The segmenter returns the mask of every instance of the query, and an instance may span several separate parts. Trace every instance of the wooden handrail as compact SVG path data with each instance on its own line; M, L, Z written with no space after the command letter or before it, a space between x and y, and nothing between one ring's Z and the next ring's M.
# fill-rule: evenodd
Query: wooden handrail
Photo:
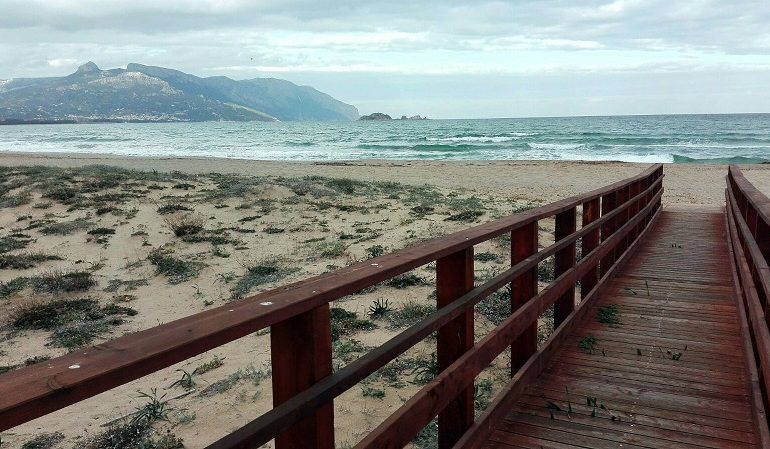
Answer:
M444 353L443 377L455 372L458 362L479 351L472 343L473 306L493 292L532 273L539 261L572 247L581 238L587 252L575 266L565 266L550 289L523 302L507 322L533 324L542 305L573 291L579 279L591 279L591 272L606 274L615 260L652 220L661 203L663 167L657 164L637 176L579 195L409 248L197 314L0 376L0 430L5 430L262 329L271 327L275 408L243 428L213 444L212 448L250 447L276 437L277 447L329 447L334 442L331 400L433 332L442 330L469 335L468 346L448 351L448 343L438 339L439 353ZM445 292L436 312L339 371L332 374L328 303L433 261L449 274L437 277L439 291ZM449 285L460 271L472 274L472 246L508 232L515 234L522 228L536 237L538 219L560 215L567 226L552 245L515 262L511 268L476 288L466 282L450 289ZM462 400L459 390L443 400L445 426L439 416L441 447L449 447L473 424L472 401ZM579 206L584 208L584 226L576 232L569 224ZM506 330L507 339L520 334L518 327ZM525 362L537 349L531 347L521 354ZM463 380L465 395L476 374ZM297 371L298 360L311 361ZM454 420L454 433L448 432L450 420ZM512 250L521 243L513 239ZM597 243L600 229L603 241Z
M739 295L739 316L745 319L744 340L747 353L748 372L757 377L752 379L755 425L764 447L770 446L770 434L767 411L770 407L770 329L768 325L767 299L770 295L770 270L768 266L769 242L770 236L767 232L770 228L770 201L747 180L737 166L729 166L726 193L726 211L729 241L737 291ZM760 247L760 243L764 243L765 248Z

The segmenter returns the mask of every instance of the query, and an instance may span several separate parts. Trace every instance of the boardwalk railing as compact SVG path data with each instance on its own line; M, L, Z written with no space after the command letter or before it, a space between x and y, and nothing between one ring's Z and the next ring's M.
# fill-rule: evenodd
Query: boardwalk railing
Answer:
M499 406L511 401L526 382L537 376L569 326L628 255L660 211L663 171L659 164L638 175L600 189L511 216L258 295L28 367L0 375L0 432L44 415L265 328L270 327L274 408L235 432L212 444L209 448L254 448L275 438L277 448L334 448L333 399L436 331L438 375L362 441L356 447L403 447L437 415L440 448L477 445L503 409ZM437 311L336 372L332 372L332 358L329 303L435 260L436 266ZM474 421L473 383L481 371L510 346L512 353L512 381L478 420ZM473 246L509 232L513 267L478 286L474 286ZM473 306L504 286L511 285L511 315L479 342L474 342ZM537 318L553 305L556 331L542 349L537 348ZM538 293L537 265L551 255L555 260L555 280ZM555 217L555 243L539 250L538 221ZM582 301L576 310L575 292L579 282ZM582 209L582 226L577 230L577 209ZM581 257L576 261L576 245L580 241Z
M768 298L770 298L770 271L767 266L770 255L770 200L752 185L744 176L737 166L730 166L727 178L726 201L726 209L733 264L736 275L741 320L749 364L748 368L755 393L754 402L755 418L756 424L764 441L770 442L766 411L770 406L770 332L768 328Z

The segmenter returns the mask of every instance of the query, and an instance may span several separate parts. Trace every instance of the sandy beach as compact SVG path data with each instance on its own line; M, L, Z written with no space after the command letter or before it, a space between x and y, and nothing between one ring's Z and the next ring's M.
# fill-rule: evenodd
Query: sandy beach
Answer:
M105 156L2 153L0 159L0 369L9 370L170 321L253 294L526 209L591 190L641 172L648 165L607 162L501 161L361 161L332 163L272 162L225 159L139 158ZM201 448L271 409L269 334L260 332L3 433L4 446L16 448L42 434L61 434L60 447L80 447L146 404L141 392L169 400L168 418L158 428L182 439L187 448ZM336 302L344 319L334 341L335 366L342 366L401 331L433 308L435 267L428 264L403 277ZM429 339L334 402L339 447L350 447L421 387L421 362L430 359L435 343ZM723 205L726 165L665 165L664 205ZM476 278L481 281L505 269L511 263L505 242L488 242L477 247ZM488 400L509 373L505 353L483 375L482 399ZM500 318L499 303L505 291L477 310L477 334L482 337ZM742 166L747 177L762 191L770 193L770 165ZM543 221L540 228L542 246L552 240L553 222ZM369 307L388 300L388 313L372 316ZM550 330L547 316L540 321L543 339ZM54 320L40 320L41 311L56 311Z

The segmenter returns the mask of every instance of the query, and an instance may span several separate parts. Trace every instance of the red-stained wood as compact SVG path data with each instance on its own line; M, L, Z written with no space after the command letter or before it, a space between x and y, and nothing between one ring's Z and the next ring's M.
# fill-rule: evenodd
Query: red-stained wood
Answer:
M717 211L664 211L622 273L612 281L551 357L553 362L509 404L507 416L491 426L487 447L526 446L536 438L565 446L587 444L591 447L709 448L753 448L766 447L754 422L753 395L748 379L732 279L730 274L723 216ZM597 309L610 304L617 308L617 325L596 322ZM680 261L678 282L668 282L669 261ZM580 344L589 334L596 339L592 352L581 350ZM720 293L700 296L705 281ZM585 397L595 397L606 409L587 406ZM551 420L547 400L561 407Z
M473 248L468 248L438 260L436 265L437 307L442 308L448 306L468 292L473 289L474 272L473 265ZM437 335L437 360L439 373L447 368L473 346L474 338L474 310L470 308L463 314L439 329ZM438 445L440 449L450 449L467 429L472 425L474 416L474 389L472 385L459 393L438 416Z
M554 304L554 328L559 327L564 320L574 311L575 305L575 289L573 284ZM576 211L574 208L562 212L556 215L555 220L555 241L558 241L574 233L576 229ZM574 242L555 254L554 259L554 277L557 278L575 265L576 249Z
M600 199L594 199L583 204L582 213L582 227L585 227L599 218L600 214ZM584 299L588 294L597 284L599 277L599 269L598 265L590 270L580 281L581 289L581 299ZM583 255L589 253L598 246L600 239L600 230L597 229L587 234L582 240L581 251ZM637 227L635 231L637 235L640 231L641 227ZM642 227L645 223L640 224Z
M537 316L570 291L574 308L574 285L624 240L629 242L659 209L663 167L657 164L638 176L589 192L362 263L253 297L56 359L32 368L20 370L0 376L0 431L127 382L266 327L271 327L274 398L276 408L212 445L217 448L258 447L275 435L277 447L334 447L332 399L434 331L438 331L438 358L447 389L428 415L439 417L441 447L450 447L473 422L473 379L492 357L536 328ZM332 375L329 302L432 261L437 260L437 287L439 311ZM516 234L525 229L531 249L529 255L514 256L516 248L512 246L512 268L474 289L473 285L472 246L507 232ZM521 292L527 293L500 332L495 332L473 347L473 305L509 282L513 284L524 280ZM546 257L573 252L570 263L574 264L574 246L577 239L591 240L609 223L612 231L604 236L602 246L584 252L584 262L565 270L545 291L537 295L536 265ZM615 196L621 191L634 203L611 208L575 232L575 206L596 203L605 196ZM560 223L570 214L572 230L553 244L537 253L537 221L554 215ZM519 363L529 364L537 343L534 338L520 348L527 348ZM399 429L398 439L413 430L416 422ZM465 351L470 348L481 348L480 352ZM648 190L640 190L643 181ZM424 423L422 414L417 422Z
M332 361L330 309L327 304L271 326L271 349L273 400L274 406L278 406L315 384L332 373ZM330 401L318 408L314 414L298 422L275 438L276 449L289 449L303 447L322 449L334 449L333 403Z
M536 221L531 224L513 231L511 238L511 255L512 265L519 263L537 252L538 244L538 226ZM523 306L533 297L537 294L538 285L537 272L537 266L533 266L531 269L515 278L511 284L511 309L513 313ZM537 323L533 322L519 337L512 342L511 349L511 377L537 350Z
M405 445L439 412L444 408L452 397L471 383L476 376L538 317L569 289L596 263L625 239L626 235L649 214L654 212L653 204L649 204L638 214L618 229L616 233L586 257L565 272L545 289L519 309L449 367L441 373L359 443L355 448L399 448Z
M604 216L615 210L617 202L616 199L616 192L611 192L601 197L601 215ZM600 238L602 242L608 239L616 229L617 218L614 218L602 225L600 232ZM600 267L600 276L604 276L615 262L614 252L611 252L601 260Z
M517 263L508 270L494 277L446 306L439 309L420 322L321 381L309 389L247 424L243 427L210 445L207 449L221 449L235 447L257 447L269 441L271 437L313 411L320 405L346 391L364 378L383 366L434 331L456 318L483 299L520 275L536 267L538 262L552 255L569 244L589 234L623 211L620 207L576 232L570 237L554 243ZM640 221L646 221L649 215L643 215Z

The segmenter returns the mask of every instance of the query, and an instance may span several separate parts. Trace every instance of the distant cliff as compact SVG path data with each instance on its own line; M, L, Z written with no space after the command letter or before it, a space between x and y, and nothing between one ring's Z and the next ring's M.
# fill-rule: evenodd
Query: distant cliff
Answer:
M60 77L0 80L0 123L124 121L217 121L221 120L244 121L344 121L358 119L358 112L355 107L339 101L308 86L298 86L288 81L271 78L259 78L238 81L222 76L201 78L175 70L132 63L125 69L102 70L90 61L71 75Z

